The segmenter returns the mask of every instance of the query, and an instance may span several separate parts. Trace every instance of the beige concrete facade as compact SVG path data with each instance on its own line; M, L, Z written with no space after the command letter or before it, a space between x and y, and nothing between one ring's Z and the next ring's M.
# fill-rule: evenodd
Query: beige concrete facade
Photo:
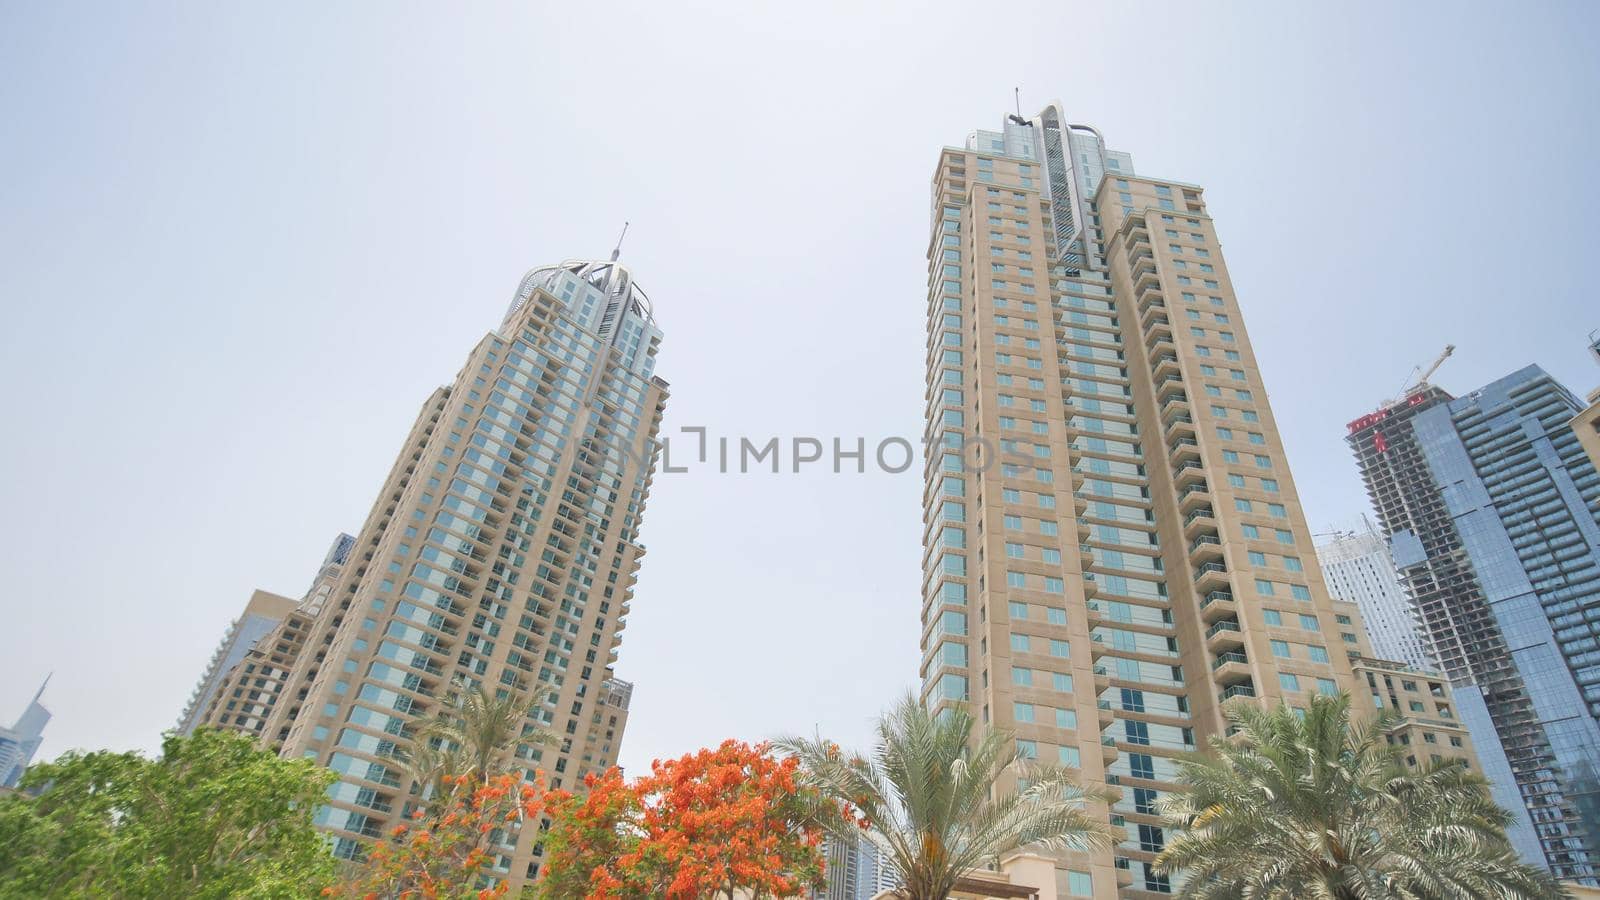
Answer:
M1399 722L1390 732L1388 742L1401 748L1401 761L1414 770L1428 763L1446 759L1463 759L1471 770L1483 774L1483 768L1474 751L1466 725L1460 719L1450 683L1441 673L1411 666L1402 661L1388 660L1375 656L1359 604L1335 599L1333 605L1339 642L1351 664L1356 689L1351 695L1352 711L1357 715L1388 711L1399 717Z
M288 725L298 715L305 676L315 674L315 662L322 659L336 614L328 602L354 539L347 535L339 535L307 592L268 634L260 639L227 675L204 711L203 725L244 731L280 747L287 735ZM315 634L324 637L318 653L307 656L303 653ZM298 672L302 675L299 681L290 680ZM288 697L281 707L278 702Z
M1389 732L1390 743L1398 747L1401 759L1408 768L1417 770L1428 764L1454 759L1463 761L1470 769L1481 774L1483 770L1473 749L1467 729L1458 716L1450 684L1440 673L1414 669L1401 662L1359 657L1351 661L1357 683L1365 682L1370 704L1361 704L1362 694L1358 692L1351 699L1357 706L1391 712L1399 717L1399 723Z
M1339 639L1337 644L1353 662L1356 657L1376 658L1365 619L1360 607L1357 603L1334 598L1332 602Z
M1080 769L1085 783L1108 786L1116 798L1097 812L1126 834L1112 851L1057 859L1057 874L1097 898L1162 896L1172 885L1148 867L1166 839L1154 803L1173 787L1176 759L1224 732L1223 705L1230 701L1304 705L1311 695L1351 689L1352 673L1267 398L1200 187L1138 176L1079 125L1067 157L1099 151L1106 176L1093 186L1095 168L1056 177L1046 112L1023 128L973 135L966 149L945 148L934 175L930 258L922 694L932 706L966 703L983 723L1015 733L1028 754Z
M1600 390L1595 390L1588 397L1589 405L1573 419L1571 423L1580 443L1596 468L1600 470Z
M652 476L667 384L652 374L660 336L647 299L625 267L613 261L576 261L529 271L500 327L477 343L457 377L426 400L342 566L312 587L318 603L303 603L239 673L249 710L219 708L215 714L281 745L284 756L312 758L340 774L315 820L332 838L335 855L351 859L405 816L417 797L402 764L417 726L466 685L526 699L525 741L508 750L505 765L558 787L581 790L583 776L615 765L633 688L613 673L644 547L637 538ZM537 830L498 832L492 873L516 890L538 875ZM554 746L531 738L536 728L555 735ZM248 695L259 679L273 700Z
M177 729L180 734L191 734L197 727L217 725L212 716L212 710L219 705L219 700L234 693L236 674L242 665L242 660L294 610L297 604L293 599L259 589L254 591L240 615L230 623L183 711Z

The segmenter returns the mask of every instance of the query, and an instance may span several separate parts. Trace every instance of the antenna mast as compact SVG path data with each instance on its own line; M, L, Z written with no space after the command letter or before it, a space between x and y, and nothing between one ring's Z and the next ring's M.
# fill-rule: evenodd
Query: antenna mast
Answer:
M625 221L624 226L610 257L610 261L618 261L620 254L620 249L627 232L629 226L629 222Z

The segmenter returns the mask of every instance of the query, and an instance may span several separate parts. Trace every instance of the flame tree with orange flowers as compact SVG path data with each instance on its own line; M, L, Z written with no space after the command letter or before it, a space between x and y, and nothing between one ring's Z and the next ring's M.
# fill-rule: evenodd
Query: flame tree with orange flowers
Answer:
M375 844L347 883L324 890L325 896L365 898L406 898L410 900L484 900L506 896L509 888L503 879L490 886L490 868L499 853L515 844L518 830L527 823L535 823L542 808L543 795L539 784L524 782L517 774L504 774L484 780L470 775L445 776L446 797L429 812L419 808L412 823L394 827L386 840Z
M767 744L752 745L730 740L715 749L704 749L675 760L653 762L651 773L628 783L617 769L586 778L587 795L580 797L554 790L547 797L547 811L554 823L546 839L547 868L538 895L551 900L601 900L733 898L738 891L756 898L786 897L824 884L820 840L829 818L843 815L814 792L800 786L797 760L774 758Z

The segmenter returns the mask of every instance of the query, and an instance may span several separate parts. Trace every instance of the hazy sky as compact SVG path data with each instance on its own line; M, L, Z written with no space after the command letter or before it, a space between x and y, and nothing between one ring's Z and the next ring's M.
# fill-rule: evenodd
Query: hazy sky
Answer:
M1314 531L1356 518L1367 505L1341 434L1450 341L1459 349L1434 380L1461 392L1535 361L1582 394L1600 380L1583 347L1600 314L1591 284L1600 184L1592 158L1600 119L1600 4L1043 3L1032 9L969 4L535 4L257 3L77 3L0 1L0 373L10 392L0 460L0 534L9 580L0 605L0 718L9 721L51 669L46 759L70 747L152 748L175 719L222 631L255 587L299 595L335 532L358 528L423 398L453 375L532 265L608 253L624 219L633 223L624 251L667 332L658 371L672 386L666 429L705 425L713 436L919 437L922 429L925 268L929 181L940 147L1000 123L1019 85L1027 113L1054 99L1133 156L1138 172L1203 184ZM642 532L649 549L617 669L637 685L621 759L629 768L722 739L813 729L860 744L869 718L917 677L921 466L900 475L658 475Z

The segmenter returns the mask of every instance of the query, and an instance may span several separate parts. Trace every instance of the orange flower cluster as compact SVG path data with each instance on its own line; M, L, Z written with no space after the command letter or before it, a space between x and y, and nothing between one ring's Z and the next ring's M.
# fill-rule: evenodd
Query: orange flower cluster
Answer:
M589 900L629 900L646 897L673 900L731 895L736 888L767 896L793 896L803 887L822 885L821 830L813 817L823 806L801 792L795 759L773 759L769 747L728 740L716 749L704 749L675 760L653 762L652 773L627 784L616 769L586 779L587 794L582 800L560 791L550 793L547 808L556 822L550 840L546 896L585 897Z
M535 783L524 783L518 775L508 774L480 783L470 776L446 782L453 791L448 803L438 815L429 820L422 811L413 812L414 825L398 825L390 831L388 840L373 847L356 874L348 883L323 890L324 896L357 897L369 900L390 896L402 900L485 900L505 896L509 886L503 881L491 887L479 887L496 855L490 840L495 829L514 830L519 822L535 820L543 809L542 775Z

